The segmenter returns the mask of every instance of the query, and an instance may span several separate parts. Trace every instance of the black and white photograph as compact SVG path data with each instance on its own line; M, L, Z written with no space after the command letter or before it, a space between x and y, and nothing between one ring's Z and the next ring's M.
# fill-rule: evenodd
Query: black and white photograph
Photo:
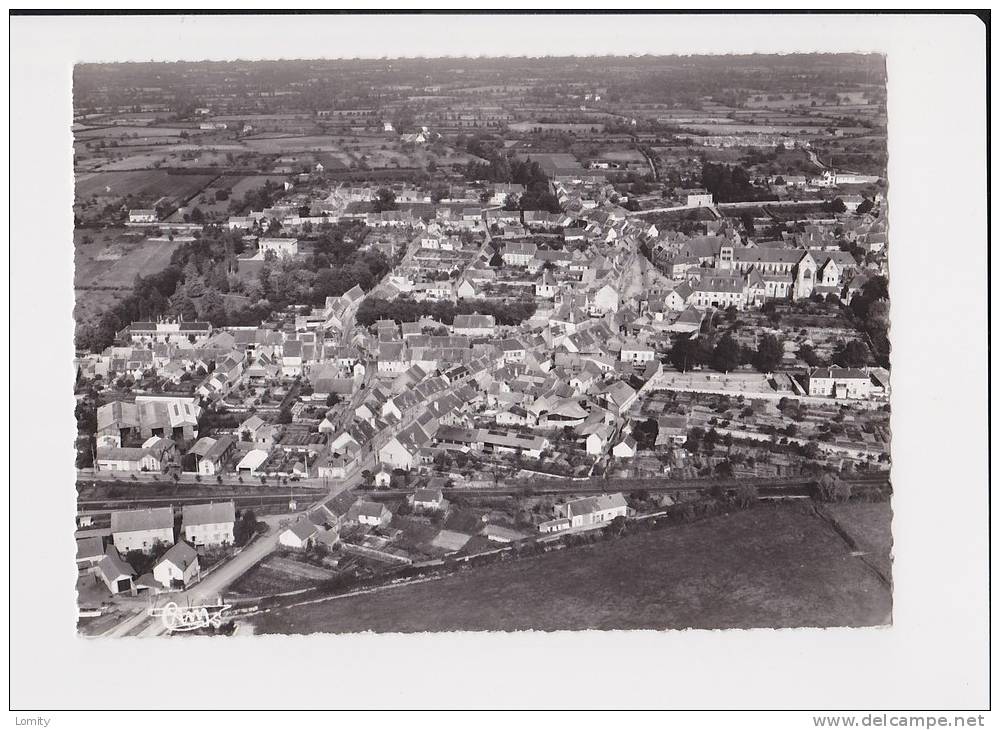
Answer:
M273 633L384 631L641 629L883 625L891 623L891 366L885 61L880 55L795 54L783 56L412 59L206 63L80 64L73 69L74 207L79 631L93 637L172 635L178 631ZM214 623L189 625L207 606Z
M210 15L11 17L36 31L53 22L127 35L127 22L177 40L221 21L235 29L229 52L195 43L172 56L158 39L137 57L79 40L61 70L69 87L50 97L63 135L55 166L43 168L62 187L33 189L70 227L45 232L45 247L12 233L10 245L59 262L61 275L31 280L34 298L59 291L52 331L38 313L32 334L56 347L52 379L32 372L28 345L14 391L52 390L52 405L31 413L67 425L35 444L33 492L73 520L34 518L32 543L11 542L12 561L50 535L55 572L34 574L69 620L52 627L80 652L184 653L190 682L201 682L213 652L246 648L261 662L284 641L374 641L468 641L469 653L437 679L493 670L474 642L539 641L523 661L556 670L561 658L541 642L653 637L733 643L752 637L843 635L850 641L889 641L915 604L895 589L923 580L913 532L963 566L949 529L980 539L989 520L984 416L962 422L933 411L986 400L985 178L936 177L929 195L937 209L913 207L913 174L900 164L915 110L899 108L892 50L865 43L692 51L677 44L539 48L469 53L428 42L419 54L387 41L379 29L465 27L502 36L523 23L599 34L602 24L715 23L733 33L756 16L576 15ZM323 26L343 36L344 23L366 28L382 45L371 53L293 41L281 31ZM920 244L922 217L960 219L969 233ZM241 27L272 22L281 50L237 42ZM383 642L378 684L407 683ZM934 459L963 461L951 483L939 483ZM916 498L926 501L919 528L898 518ZM793 20L822 33L825 16L775 16L775 24ZM942 378L913 373L919 367L959 368ZM961 146L959 131L921 145ZM913 306L950 310L923 320ZM553 692L552 706L577 702Z

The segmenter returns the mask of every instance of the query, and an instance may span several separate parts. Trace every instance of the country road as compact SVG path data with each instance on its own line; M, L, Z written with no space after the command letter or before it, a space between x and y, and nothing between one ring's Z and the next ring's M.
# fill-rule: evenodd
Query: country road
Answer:
M171 602L181 605L202 605L212 603L222 596L225 589L251 568L276 549L283 522L286 523L296 515L270 516L262 518L269 525L269 532L254 542L233 558L221 565L204 579L188 590L178 593L161 594L154 602L155 607ZM149 625L138 634L142 637L159 636L167 630L159 620L149 618Z
M827 169L827 166L820 161L815 151L811 150L807 150L807 154L811 162L821 169Z
M219 566L197 584L184 591L160 594L151 602L151 606L162 606L172 602L180 606L208 604L223 596L228 587L277 548L279 536L284 526L328 499L356 485L360 480L360 473L356 472L346 479L342 480L319 498L312 502L303 511L281 515L267 515L259 518L268 525L269 531L232 558ZM115 637L134 635L142 637L153 637L162 635L166 630L160 621L149 616L146 610L125 619L103 635Z

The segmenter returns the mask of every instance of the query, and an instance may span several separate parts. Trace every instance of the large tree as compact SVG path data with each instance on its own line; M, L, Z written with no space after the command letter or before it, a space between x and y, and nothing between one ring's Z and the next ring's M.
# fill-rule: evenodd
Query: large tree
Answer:
M850 341L835 351L833 359L836 364L842 367L851 368L858 368L869 364L871 355L866 344L860 340L855 339Z
M771 334L764 334L753 357L752 363L757 370L764 373L771 373L775 371L781 363L783 357L784 351L783 343L775 336Z
M738 344L734 338L730 335L726 333L717 343L713 351L710 363L712 368L721 372L728 372L738 368L740 361L740 349Z
M671 363L678 371L685 372L694 367L705 364L706 358L705 347L702 341L696 337L680 337L674 341L668 356Z

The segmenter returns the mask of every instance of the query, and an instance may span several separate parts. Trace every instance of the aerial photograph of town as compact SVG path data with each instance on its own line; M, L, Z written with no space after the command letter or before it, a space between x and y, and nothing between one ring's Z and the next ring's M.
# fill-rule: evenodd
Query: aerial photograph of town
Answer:
M430 58L78 64L73 68L77 633L95 638L384 632L645 630L887 626L893 623L886 62L879 54Z

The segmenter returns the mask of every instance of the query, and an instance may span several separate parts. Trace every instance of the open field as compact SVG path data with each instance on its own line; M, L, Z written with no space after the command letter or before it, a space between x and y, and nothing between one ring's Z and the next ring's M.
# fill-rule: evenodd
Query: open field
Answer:
M118 196L123 197L129 194L137 196L166 197L183 200L197 193L213 180L215 176L195 174L171 174L165 170L138 170L136 171L106 172L78 175L76 181L76 196L78 200L94 196Z
M780 125L746 124L687 124L679 125L686 129L712 135L767 134L787 134L817 128L817 124Z
M844 504L829 505L826 510L831 513L840 525L856 542L860 550L865 551L869 559L886 575L891 575L891 553L893 542L891 529L892 515L890 503L869 503L857 502Z
M645 161L645 156L638 150L626 149L601 151L597 158L604 160L623 162L637 162L641 163Z
M148 150L137 154L133 154L117 159L111 159L103 157L94 157L93 162L97 163L97 168L102 172L113 172L136 171L154 168L158 165L163 165L169 156L163 151Z
M78 324L84 324L94 320L127 296L128 290L89 290L75 289L75 296L74 319Z
M88 244L81 244L79 240L81 231L77 231L74 252L75 320L79 323L89 322L100 315L130 293L136 274L146 276L160 271L168 265L172 254L180 244L179 242L126 242L122 240L101 240Z
M323 580L332 577L333 572L310 564L282 557L273 557L268 561L271 567L297 577L314 580Z
M158 272L168 265L173 252L180 244L176 242L144 242L129 244L117 243L101 248L99 243L75 247L75 287L85 287L118 288L127 289L132 287L136 275L148 275Z
M78 139L86 140L99 139L140 139L164 137L178 137L182 134L195 135L202 133L200 129L188 127L158 127L117 125L108 127L83 129L76 131L74 136Z
M280 185L285 180L284 176L278 175L250 175L242 178L237 182L231 185L230 199L237 198L242 198L248 191L263 187L267 180ZM233 178L225 178L227 187Z
M243 142L246 147L261 154L274 154L300 152L340 152L343 147L330 136L312 135L305 136L299 135L285 135L281 136L269 135L259 135L245 138Z
M805 505L769 504L748 511L629 536L609 543L573 548L532 558L481 567L433 581L384 590L379 593L272 611L254 619L256 633L289 633L383 631L629 629L837 626L883 625L891 620L891 594L874 573L848 551L844 541Z
M168 220L172 222L183 221L183 212L189 212L197 206L211 221L213 216L220 218L227 218L231 211L230 207L232 200L240 200L248 191L262 187L268 180L279 185L284 181L284 177L277 175L250 175L246 176L232 175L221 175L195 197L189 200L187 206L178 209ZM216 200L215 193L219 190L229 190L229 196L224 200ZM222 157L222 153L217 153Z
M274 554L266 558L259 564L251 569L232 585L232 590L236 595L257 596L296 590L313 586L319 581L329 578L333 573L320 568Z

